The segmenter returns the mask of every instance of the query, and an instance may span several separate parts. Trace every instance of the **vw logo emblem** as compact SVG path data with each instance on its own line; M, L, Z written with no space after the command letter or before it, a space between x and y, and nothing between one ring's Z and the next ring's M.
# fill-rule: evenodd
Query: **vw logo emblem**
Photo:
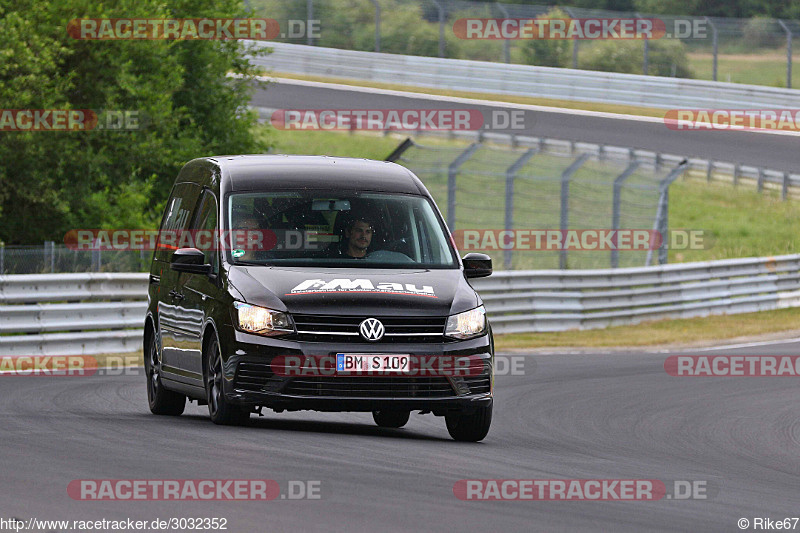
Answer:
M379 341L384 335L385 331L385 327L378 319L372 318L368 318L360 324L359 329L361 336L370 341Z

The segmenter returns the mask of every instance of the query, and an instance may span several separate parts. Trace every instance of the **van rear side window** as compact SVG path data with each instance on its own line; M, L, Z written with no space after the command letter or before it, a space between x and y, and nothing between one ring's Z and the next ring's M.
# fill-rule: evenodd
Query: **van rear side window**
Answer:
M177 249L178 233L188 229L192 214L199 197L200 189L197 185L190 183L180 183L175 185L167 204L159 234L156 250L156 259L163 261L169 261L169 255Z

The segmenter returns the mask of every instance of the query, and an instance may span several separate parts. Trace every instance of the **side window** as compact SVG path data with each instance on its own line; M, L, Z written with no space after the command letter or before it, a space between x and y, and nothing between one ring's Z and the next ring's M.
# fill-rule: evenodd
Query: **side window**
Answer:
M199 194L199 186L189 183L179 183L174 187L166 207L159 233L156 254L156 260L168 262L172 252L179 247L181 232L188 229L191 216Z
M446 260L449 255L449 252L446 247L446 241L430 238L437 232L434 228L436 221L431 210L424 211L415 209L415 216L421 245L423 260L438 263Z
M211 191L206 190L203 196L192 226L196 247L203 251L205 256L205 262L212 264L214 273L218 273L218 259L220 246L217 219L218 212L216 199Z

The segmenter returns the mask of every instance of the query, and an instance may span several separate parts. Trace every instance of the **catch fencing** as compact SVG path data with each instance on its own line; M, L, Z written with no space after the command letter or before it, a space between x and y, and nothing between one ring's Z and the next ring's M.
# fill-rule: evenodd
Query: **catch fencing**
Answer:
M654 229L664 234L669 228L667 215L668 189L661 195L658 184L680 166L682 178L725 184L780 196L783 200L800 198L800 174L779 171L729 162L690 158L683 164L683 156L630 148L545 138L480 132L451 132L445 135L464 142L457 146L443 147L436 144L443 137L432 132L411 132L416 139L407 153L398 157L398 162L409 167L421 177L446 215L451 229L505 229L512 228L561 229L601 228L614 229ZM40 245L0 246L0 275L93 272L144 272L150 268L152 250L102 250L84 251L48 241ZM497 266L507 270L559 268L571 269L642 266L667 263L666 247L660 247L650 254L636 251L583 251L579 253L511 250L492 254ZM568 178L567 188L562 187L566 170L585 155L589 154ZM566 225L561 225L562 190L568 194ZM471 146L478 146L458 167L450 165ZM259 108L266 120L274 109Z
M9 274L27 274L95 272L120 272L143 271L148 270L154 253L150 250L118 250L110 249L82 250L52 241L46 241L40 245L5 245L0 242L0 275Z
M649 166L634 157L622 164L601 151L577 151L575 146L525 138L517 140L516 147L485 143L479 140L466 146L426 145L408 139L388 158L410 168L424 183L442 209L450 230L461 236L458 230L479 231L484 236L489 229L516 232L548 230L565 236L569 230L589 231L650 230L666 237L668 226L669 185L685 171L688 162L660 161ZM586 250L571 254L565 245L555 249L532 246L505 249L497 253L480 247L506 270L589 268L666 264L668 241L664 241L640 250Z
M668 15L534 4L513 4L452 0L247 0L255 15L276 19L281 25L280 42L352 50L518 64L524 63L592 70L605 70L673 77L689 77L718 81L743 82L738 64L743 58L761 62L759 84L792 87L793 59L800 45L800 21L762 17L741 18ZM667 31L661 38L635 41L624 40L604 41L581 40L538 42L522 39L469 40L454 32L454 24L461 19L531 19L547 17L579 19L659 19ZM764 69L764 62L773 62L774 68ZM294 20L293 28L288 27L288 20ZM306 21L313 21L309 32Z

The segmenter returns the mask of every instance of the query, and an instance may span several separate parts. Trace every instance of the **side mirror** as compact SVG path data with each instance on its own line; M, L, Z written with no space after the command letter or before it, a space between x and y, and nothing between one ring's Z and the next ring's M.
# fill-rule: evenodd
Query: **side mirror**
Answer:
M464 270L466 278L477 278L490 276L493 273L492 260L488 255L474 252L468 254L463 257Z
M173 253L171 257L170 268L175 271L207 275L212 273L212 265L208 264L204 264L205 258L203 252L195 248L180 248Z

